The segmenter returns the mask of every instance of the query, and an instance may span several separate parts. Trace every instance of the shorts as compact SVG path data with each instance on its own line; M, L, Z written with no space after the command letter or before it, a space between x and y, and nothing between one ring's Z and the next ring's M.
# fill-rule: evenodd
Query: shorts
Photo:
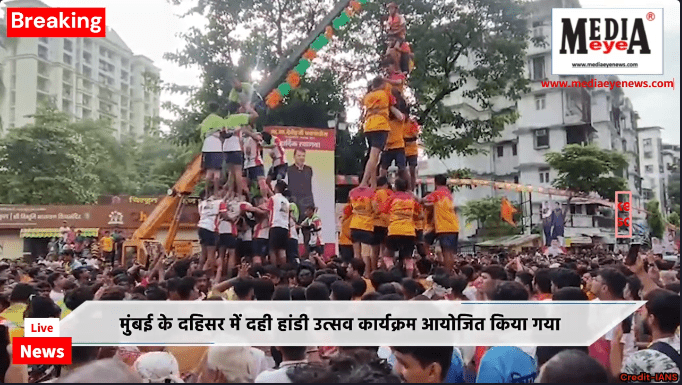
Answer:
M339 245L339 255L344 262L350 262L354 257L354 253L352 245Z
M458 233L445 233L438 235L438 239L441 249L448 250L456 252L458 245Z
M373 245L380 245L384 243L386 239L388 233L388 229L387 227L379 226L375 226L374 229L374 241Z
M245 169L246 176L249 180L253 181L257 181L258 179L263 177L265 176L264 172L264 168L263 165L258 165L260 166L256 166Z
M355 229L351 229L351 239L353 243L359 243L369 245L373 245L374 241L374 234L370 231Z
M237 244L237 240L235 236L233 234L227 233L221 233L220 235L219 233L218 246L221 248L232 249L236 249Z
M395 162L396 167L400 170L404 170L406 167L406 160L405 156L404 149L392 149L384 151L381 155L381 168L386 170Z
M423 237L424 241L427 245L433 245L435 241L436 237L436 236L435 232L426 232L428 233L424 233Z
M412 168L416 168L418 165L418 157L417 155L413 155L411 156L406 156L406 161L408 166Z
M237 248L238 254L240 258L245 258L249 259L253 256L252 241L246 241L238 240L237 244Z
M264 257L268 255L269 253L269 240L267 239L257 238L253 240L252 245L253 256L257 256Z
M293 263L299 256L299 246L298 239L290 238L288 238L287 243L287 249L286 254L288 263Z
M307 249L308 253L316 252L319 256L323 256L324 254L324 247L321 245L309 245L311 244L307 245Z
M387 237L387 246L392 254L398 251L399 259L403 260L407 259L411 257L415 246L415 237L407 236L400 236L393 235Z
M206 170L214 170L221 171L223 166L223 162L225 158L225 153L221 152L204 152L203 155L203 168Z
M198 231L199 238L200 242L200 245L205 246L216 246L217 240L216 233L212 231L203 228L199 228Z
M230 165L237 165L242 166L243 164L243 155L241 151L231 151L225 153L225 162Z
M269 176L271 180L282 180L286 178L286 172L287 174L288 167L287 163L286 163L276 166L270 168L268 175Z
M388 136L389 131L375 131L371 132L364 133L367 140L369 148L378 148L379 150L383 150L385 146Z
M289 233L289 229L278 227L272 227L269 231L269 249L274 251L275 250L286 250L288 245Z

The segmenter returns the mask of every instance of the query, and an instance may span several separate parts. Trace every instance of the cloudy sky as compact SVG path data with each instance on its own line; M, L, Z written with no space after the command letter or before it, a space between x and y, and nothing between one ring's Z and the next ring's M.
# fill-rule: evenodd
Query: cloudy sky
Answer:
M174 64L163 59L163 53L180 50L183 46L183 41L175 35L193 26L203 26L204 20L200 17L196 17L180 19L177 15L185 10L171 5L165 0L42 0L48 5L54 7L105 7L107 11L107 25L115 29L122 38L135 53L142 54L152 59L161 70L162 78L166 81L187 85L199 85L198 72L196 68L181 68ZM680 67L680 2L673 0L648 0L645 7L664 8L664 72L663 76L621 76L621 80L675 80L675 89L624 89L625 93L632 101L635 108L641 116L640 127L659 126L664 128L662 135L665 142L679 144L680 140ZM581 0L582 7L605 8L642 8L642 2L638 0ZM183 98L175 96L162 95L162 101L171 99L182 104Z

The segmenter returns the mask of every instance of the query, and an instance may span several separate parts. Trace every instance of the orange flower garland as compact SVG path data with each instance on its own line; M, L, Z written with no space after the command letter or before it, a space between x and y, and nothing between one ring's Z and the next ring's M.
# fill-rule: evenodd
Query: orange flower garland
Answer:
M333 36L334 31L333 27L329 26L327 26L325 32L325 37L330 40Z
M309 49L304 53L303 57L308 60L311 61L315 58L317 57L317 55L315 51L311 49Z
M282 96L279 90L275 89L269 93L266 98L266 104L272 109L276 108L280 103L282 100Z
M300 75L295 71L290 71L287 76L286 80L289 85L293 88L298 88L300 84L300 79L301 81Z

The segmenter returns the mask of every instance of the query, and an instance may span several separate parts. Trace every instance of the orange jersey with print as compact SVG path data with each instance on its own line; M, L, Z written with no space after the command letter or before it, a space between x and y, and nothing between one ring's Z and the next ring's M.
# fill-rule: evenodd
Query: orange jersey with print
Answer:
M415 211L413 219L416 231L423 231L424 229L424 218L425 212L424 208L421 204L417 203L417 208L419 209Z
M339 245L353 245L350 237L350 226L353 215L353 210L352 206L349 202L344 208L341 221L341 230L339 238Z
M388 202L393 193L394 192L389 189L384 188L376 190L373 201L374 221L374 226L383 227L388 227L389 223L389 214L384 212L383 213L383 209Z
M388 227L388 236L416 236L416 231L414 221L415 212L419 211L418 204L411 193L401 192L396 192L391 197L384 210L390 214L390 223Z
M381 89L368 93L363 100L363 105L366 111L366 115L364 125L364 132L390 131L389 120L389 112L392 97L386 90Z
M401 149L405 147L404 136L404 124L402 121L390 119L389 122L390 130L387 139L385 148L386 150Z
M367 187L357 187L349 192L349 200L352 207L352 217L350 225L351 229L363 230L366 231L373 232L374 228L374 215L372 201L374 194L374 189Z
M405 149L405 153L406 157L418 155L418 146L417 142L419 131L418 124L414 120L410 119L403 124L403 134Z
M426 204L423 208L423 223L424 233L429 233L435 231L434 224L433 206L427 205Z
M458 218L455 212L452 194L446 186L438 186L437 189L426 197L426 201L433 205L434 222L436 234L451 233L459 232L459 225Z

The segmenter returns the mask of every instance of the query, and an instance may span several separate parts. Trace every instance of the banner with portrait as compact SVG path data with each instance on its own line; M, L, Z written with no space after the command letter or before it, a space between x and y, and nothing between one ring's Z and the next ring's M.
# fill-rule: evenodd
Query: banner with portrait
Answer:
M285 152L287 167L286 179L294 201L299 209L299 223L304 219L307 207L315 207L322 224L321 236L326 256L335 255L336 233L335 202L335 169L334 165L335 157L335 129L302 128L298 127L268 126L263 129L278 139ZM266 171L272 166L272 150L265 150L263 155ZM307 240L303 234L299 234L299 244L304 245Z

